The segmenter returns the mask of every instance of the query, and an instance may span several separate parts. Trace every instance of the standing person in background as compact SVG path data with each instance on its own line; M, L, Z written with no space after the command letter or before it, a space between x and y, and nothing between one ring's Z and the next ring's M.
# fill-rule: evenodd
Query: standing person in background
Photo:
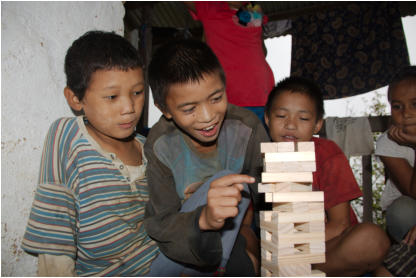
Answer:
M253 111L261 118L263 117L264 106L267 100L268 95L275 83L272 71L265 58L264 44L262 37L262 25L267 21L267 17L263 15L262 11L259 5L252 2L185 2L195 20L199 20L203 25L206 42L211 47L218 58L225 72L227 81L226 88L227 97L229 102L236 105L245 107Z

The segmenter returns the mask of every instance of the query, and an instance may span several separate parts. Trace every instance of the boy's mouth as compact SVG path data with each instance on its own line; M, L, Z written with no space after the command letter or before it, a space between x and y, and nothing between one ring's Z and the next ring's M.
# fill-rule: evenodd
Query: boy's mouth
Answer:
M218 127L218 124L214 124L212 125L207 127L199 130L200 134L204 136L205 137L211 137L215 135L216 135Z
M132 122L123 123L119 124L120 127L124 129L128 129L132 127L134 123L134 121L130 121Z
M287 142L297 141L297 137L288 135L284 135L286 136L282 136L283 141L289 141Z

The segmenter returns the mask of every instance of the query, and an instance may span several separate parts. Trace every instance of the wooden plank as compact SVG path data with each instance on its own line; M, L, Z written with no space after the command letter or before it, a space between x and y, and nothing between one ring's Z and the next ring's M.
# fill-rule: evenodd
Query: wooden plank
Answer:
M270 162L278 162L297 161L315 161L315 152L279 152L271 153L273 152L271 152L265 153L264 161L267 163Z
M263 171L268 172L315 172L316 170L316 165L315 161L294 161L286 162L288 161L284 162L265 162L263 166Z
M295 150L295 146L294 142L261 142L260 145L261 153L278 152L294 152Z
M278 264L278 269L277 267L278 275L281 276L287 277L290 276L311 276L312 272L311 264L305 263L298 263L294 264Z
M278 234L278 244L283 243L298 244L318 242L325 242L325 233L323 232L314 233L296 232L298 233Z
M301 253L299 254L289 255L278 257L278 260L279 264L301 263L309 263L313 264L320 263L324 263L326 258L325 257L325 253L307 254L309 253Z
M305 184L286 182L282 182L280 183L259 183L258 186L258 192L262 193L271 192L299 192L299 191L303 192L308 191L312 191L312 185L309 183Z
M313 180L313 176L311 172L286 173L272 173L262 172L262 182L264 183L268 183L289 182L312 182Z
M309 141L307 142L297 142L297 151L300 152L315 152L315 145L313 141Z
M283 202L323 202L324 200L324 192L322 191L312 191L310 192L288 192L268 193L265 194L272 194L272 202L276 203Z
M324 210L320 211L313 212L303 213L281 212L265 211L264 218L260 218L260 226L262 229L262 222L265 228L270 226L269 230L273 231L279 223L297 223L315 221L324 221L325 217ZM275 213L273 215L270 213Z

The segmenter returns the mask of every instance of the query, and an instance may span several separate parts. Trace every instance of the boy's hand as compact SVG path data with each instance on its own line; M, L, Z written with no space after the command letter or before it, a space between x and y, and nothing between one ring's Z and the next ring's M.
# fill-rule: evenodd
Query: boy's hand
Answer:
M401 126L394 126L394 125L389 128L388 134L391 139L395 141L399 144L401 145L405 145L414 148L416 148L416 117L412 117L414 118L410 118L404 119Z
M199 221L199 226L201 230L217 230L222 228L226 219L230 217L234 217L238 215L238 205L242 197L241 194L241 190L243 190L243 183L254 183L255 179L247 175L234 174L224 176L213 181L210 185L207 196L207 204L203 209Z
M416 241L416 226L413 227L413 228L409 230L409 231L405 237L402 242L410 246L414 246Z

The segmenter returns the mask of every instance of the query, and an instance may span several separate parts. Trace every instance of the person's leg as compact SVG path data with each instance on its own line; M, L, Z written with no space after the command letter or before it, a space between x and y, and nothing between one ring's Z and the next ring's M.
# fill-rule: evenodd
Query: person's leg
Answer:
M358 276L376 270L381 264L390 246L390 241L386 233L381 228L374 224L370 223L361 223L344 231L341 235L326 242L326 262L322 264L316 264L312 266L315 268L325 272L327 276Z
M386 213L386 225L388 234L399 244L403 238L412 227L416 225L416 200L407 196L402 196L397 199L387 208Z

